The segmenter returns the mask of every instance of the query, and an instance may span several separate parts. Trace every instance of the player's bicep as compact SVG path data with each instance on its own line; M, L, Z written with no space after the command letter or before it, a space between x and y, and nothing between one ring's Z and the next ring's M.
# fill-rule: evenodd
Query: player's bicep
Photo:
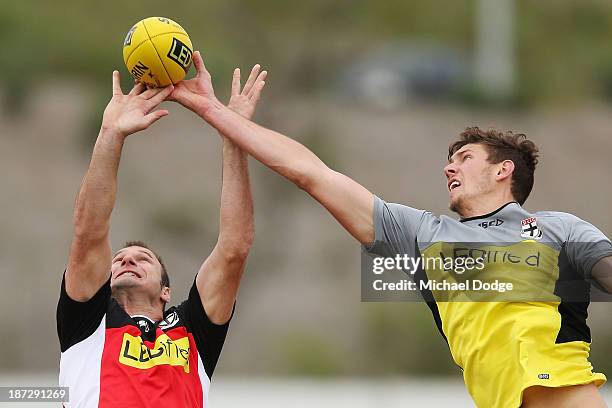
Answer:
M604 289L608 292L612 294L612 256L607 256L598 261L593 267L591 271L591 275L594 280Z
M240 283L241 278L246 264L246 258L233 256L224 253L220 247L217 245L210 255L203 263L196 277L196 284L202 304L210 321L215 324L220 325L224 324L230 319Z
M307 192L323 205L350 234L362 244L368 244L372 242L375 234L373 217L374 195L364 187L347 176L327 168L320 172L317 180Z
M86 301L93 297L100 288L109 278L111 266L111 248L108 236L102 238L97 240L89 240L75 236L71 245L70 254L65 279L66 292L71 299L82 302Z
M577 217L573 216L569 218L570 231L566 245L566 250L570 263L588 280L600 285L609 292L609 290L603 283L610 284L610 271L605 271L609 266L609 260L612 256L612 243L601 231L591 224ZM597 278L594 274L598 274Z

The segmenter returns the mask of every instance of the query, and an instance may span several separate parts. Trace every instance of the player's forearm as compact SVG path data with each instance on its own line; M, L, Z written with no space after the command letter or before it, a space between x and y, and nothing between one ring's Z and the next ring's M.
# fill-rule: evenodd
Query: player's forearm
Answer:
M202 117L222 134L242 149L259 161L276 172L285 177L302 189L308 190L311 184L318 179L322 171L329 170L317 156L300 143L277 132L259 126L220 104L216 104L200 113Z
M101 129L96 141L90 164L81 186L75 203L74 218L75 235L83 239L94 240L101 239L107 235L110 227L110 218L115 202L117 186L117 175L121 153L124 141L124 137L110 130Z
M222 253L228 258L243 259L248 255L254 236L253 205L248 170L248 162L246 153L225 137L223 143L223 160L219 239L217 244Z

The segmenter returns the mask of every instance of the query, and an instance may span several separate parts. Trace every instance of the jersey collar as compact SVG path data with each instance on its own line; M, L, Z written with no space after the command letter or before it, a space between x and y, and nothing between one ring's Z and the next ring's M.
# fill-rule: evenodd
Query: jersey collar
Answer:
M472 217L464 218L460 219L459 221L463 223L464 222L475 220L488 218L493 216L497 214L509 205L514 204L520 205L519 203L515 201L511 201L503 205L497 209L487 214Z

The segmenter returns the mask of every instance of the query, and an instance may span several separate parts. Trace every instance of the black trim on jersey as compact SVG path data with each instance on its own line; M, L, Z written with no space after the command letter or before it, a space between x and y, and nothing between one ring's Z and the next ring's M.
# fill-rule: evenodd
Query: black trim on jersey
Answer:
M235 303L229 321L222 325L218 325L210 321L206 313L202 304L195 280L194 281L187 299L176 307L180 318L185 324L193 336L207 375L211 379L220 355L235 308Z
M141 334L141 338L145 341L153 342L154 343L156 339L156 331L158 324L154 321L146 316L142 315L135 315L130 317L135 324L140 330Z
M561 317L561 325L556 340L556 344L565 343L575 341L583 341L591 344L591 334L587 322L589 301L585 301L577 302L576 299L589 299L590 293L590 284L585 280L584 276L571 265L566 250L566 243L561 248L558 259L559 277L555 285L555 294L561 298L561 302L558 306L558 311Z
M103 318L106 313L111 296L110 277L101 287L92 298L84 302L80 302L70 298L66 291L65 284L65 271L64 271L56 313L57 331L60 343L61 352L65 352L70 347L84 340L93 334L99 326Z
M136 326L140 331L142 341L155 342L156 338L156 330L158 323L153 322L152 319L148 318L145 316L139 316L131 317L125 310L116 300L115 298L111 298L108 305L107 311L106 328L120 328L128 326ZM147 333L137 322L142 319L146 319L150 324L149 330Z
M113 298L110 299L107 311L106 328L120 328L126 326L137 326L135 320L130 317L122 306Z
M450 346L447 338L443 330L441 318L437 304L431 291L426 289L420 289L420 292L431 312L437 328L450 350ZM419 263L418 268L412 277L419 287L424 287L417 283L422 281L427 282L428 278L422 266L422 263ZM421 258L422 255L419 248L417 240L415 238L415 251L416 259ZM458 368L463 372L463 367L455 363Z
M502 210L506 207L511 204L517 204L521 205L516 201L512 201L505 204L496 210L484 215L477 216L466 218L460 219L459 221L463 223L464 222L475 220L479 219L488 218L496 214Z
M447 344L448 344L448 340L443 331L441 318L437 304L431 291L427 289L421 289L420 292L430 310L432 314L437 328ZM427 282L428 278L422 266L422 263L419 263L418 268L413 275L413 279L419 288L425 287L419 283L422 282ZM416 259L420 259L422 255L419 248L417 240L415 238L415 253Z

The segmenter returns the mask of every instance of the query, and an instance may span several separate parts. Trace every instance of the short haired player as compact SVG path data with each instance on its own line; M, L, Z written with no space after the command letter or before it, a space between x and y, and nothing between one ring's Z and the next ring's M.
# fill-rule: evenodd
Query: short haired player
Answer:
M209 75L199 54L195 53L194 60L198 73L196 78L180 83L170 97L189 108L255 158L294 183L323 205L349 233L363 245L366 251L379 256L391 256L402 253L414 255L423 254L442 243L472 240L498 242L521 247L529 243L545 253L549 262L533 270L533 274L555 287L555 280L562 276L579 276L582 281L591 282L608 291L612 290L612 281L609 272L612 261L612 244L598 229L573 215L553 212L530 213L522 207L531 190L537 157L536 146L521 135L469 128L450 149L449 161L445 168L451 209L459 214L459 220L384 201L350 178L329 168L303 145L274 131L263 128L228 109L216 99ZM590 337L586 321L586 302L440 302L434 299L428 303L438 327L448 343L453 359L463 369L466 386L479 407L549 406L562 407L603 407L604 403L597 389L605 380L605 375L593 372L588 357ZM565 245L574 241L592 243L586 252ZM524 276L528 269L507 266L508 275ZM500 270L486 268L483 274ZM496 226L483 229L483 224ZM556 265L563 261L563 270ZM428 271L421 271L426 280Z
M172 86L162 89L147 89L139 83L125 96L120 87L119 74L116 70L113 74L113 96L106 108L90 164L77 196L74 211L74 233L57 311L57 325L61 348L60 385L69 387L69 406L88 407L148 406L153 407L206 407L210 381L224 342L247 257L253 238L253 213L246 154L226 138L223 142L223 167L219 235L216 245L197 273L187 299L177 306L165 309L171 298L169 278L161 258L143 242L129 242L113 254L109 238L111 213L115 204L118 168L124 143L127 137L146 128L169 113L157 106L172 93ZM241 91L239 70L235 70L229 108L249 119L253 114L267 75L256 64ZM203 177L186 175L184 181L197 186ZM158 187L163 194L163 184Z

